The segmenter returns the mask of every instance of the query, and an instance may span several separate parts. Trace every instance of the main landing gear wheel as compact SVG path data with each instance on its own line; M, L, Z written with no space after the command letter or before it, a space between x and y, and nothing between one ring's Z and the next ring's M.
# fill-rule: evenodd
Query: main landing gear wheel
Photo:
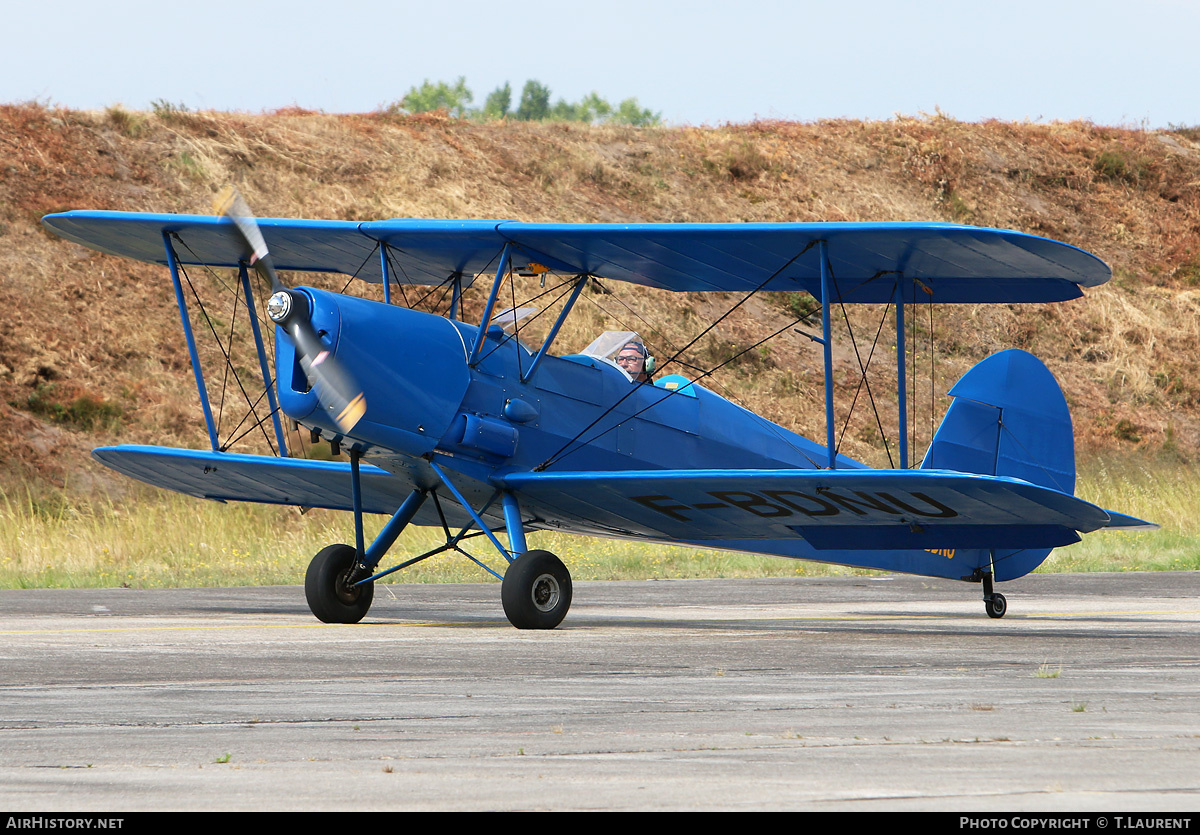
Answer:
M572 599L572 586L569 571L554 554L543 550L532 550L521 555L509 565L503 579L501 593L503 608L511 624L518 629L552 629L559 625L567 613Z
M306 573L305 590L307 601L313 614L322 622L350 624L359 622L366 614L373 600L373 583L354 586L347 582L357 563L357 552L354 547L343 544L335 544L324 548L313 558Z
M1005 596L1000 593L994 593L984 599L985 609L989 617L994 618L1002 618L1006 614L1007 608L1007 604Z

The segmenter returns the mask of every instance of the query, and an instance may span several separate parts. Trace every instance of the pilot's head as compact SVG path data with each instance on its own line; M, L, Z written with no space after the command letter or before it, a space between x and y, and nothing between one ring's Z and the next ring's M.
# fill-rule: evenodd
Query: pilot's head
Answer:
M648 352L644 344L639 341L629 341L621 348L616 357L616 361L631 377L636 382L650 380L647 366Z

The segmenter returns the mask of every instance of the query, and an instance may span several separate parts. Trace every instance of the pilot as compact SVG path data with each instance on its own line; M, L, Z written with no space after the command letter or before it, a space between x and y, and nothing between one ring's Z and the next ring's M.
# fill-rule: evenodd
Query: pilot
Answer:
M633 383L650 382L651 374L654 369L654 358L650 356L646 347L641 341L631 340L624 345L616 356L616 362L631 376Z

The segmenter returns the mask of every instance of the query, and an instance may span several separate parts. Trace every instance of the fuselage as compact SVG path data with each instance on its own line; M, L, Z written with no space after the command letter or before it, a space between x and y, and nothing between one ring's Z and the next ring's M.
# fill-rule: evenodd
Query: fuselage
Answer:
M474 364L468 364L480 327L420 311L307 289L313 299L314 323L344 365L354 373L367 398L367 413L341 444L359 447L367 460L419 486L434 487L436 481L423 462L431 456L462 479L458 486L471 498L485 503L494 477L512 472L569 470L602 472L669 469L773 469L818 468L827 461L826 449L694 383L671 390L659 385L635 384L614 364L589 355L545 356L530 376L535 354L500 327L491 328ZM333 438L339 432L302 375L287 338L278 340L277 368L281 407L286 415ZM540 526L603 534L579 520L555 518L552 510L529 507ZM863 465L839 456L839 467L857 468Z
M530 375L536 355L503 329L492 327L476 353L479 326L405 308L316 290L305 290L313 299L313 324L347 370L354 374L367 400L366 414L345 437L309 386L286 338L276 339L279 405L286 415L361 453L366 460L394 474L406 488L441 492L442 479L428 462L435 461L465 499L490 526L502 528L506 522L499 496L501 479L515 473L597 473L666 470L745 471L818 470L828 465L828 450L694 383L672 390L656 384L635 385L615 364L587 355L544 356ZM989 561L988 551L979 549L894 549L840 550L825 543L821 548L794 532L783 538L695 540L673 537L661 541L961 579ZM534 499L517 491L522 527L619 538L656 539L618 513L579 512L559 495ZM418 525L468 526L472 517L454 501L426 502L411 520ZM758 494L743 492L737 502L753 516L782 509ZM837 455L837 469L864 469L863 464Z

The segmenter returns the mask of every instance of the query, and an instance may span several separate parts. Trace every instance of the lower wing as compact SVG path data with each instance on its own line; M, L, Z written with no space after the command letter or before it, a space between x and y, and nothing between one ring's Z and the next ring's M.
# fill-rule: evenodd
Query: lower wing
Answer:
M353 509L350 465L346 463L308 460L159 447L130 445L95 449L92 456L108 467L141 481L197 497L222 501L243 501L345 510ZM413 488L412 484L384 470L364 463L360 469L364 512L392 514Z
M636 536L691 542L707 542L802 539L815 550L875 550L973 548L1002 549L1051 548L1079 542L1079 534L1109 527L1149 526L1141 520L1108 511L1073 496L1019 479L935 470L674 470L670 471L517 473L497 478L498 486L515 491L530 512Z

